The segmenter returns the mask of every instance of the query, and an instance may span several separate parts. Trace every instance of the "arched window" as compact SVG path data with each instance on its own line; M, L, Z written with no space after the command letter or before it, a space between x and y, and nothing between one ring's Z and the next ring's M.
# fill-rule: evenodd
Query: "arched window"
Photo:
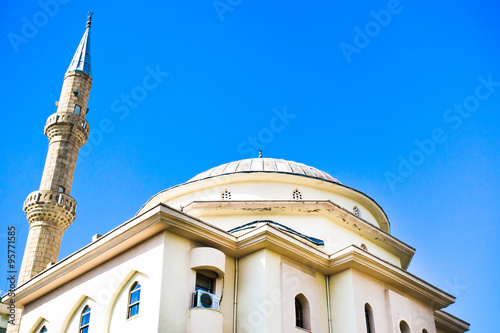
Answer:
M310 322L310 314L309 303L307 299L303 294L300 294L295 297L295 321L296 327L297 327L309 330L311 329Z
M303 328L303 311L302 306L300 302L296 297L295 300L295 308L296 326L302 328Z
M222 200L230 200L231 198L231 192L230 192L226 189L221 195Z
M44 326L40 329L39 333L47 333L48 331L46 327Z
M88 333L89 331L89 325L90 319L91 309L89 306L85 306L85 307L82 312L80 324L80 333Z
M356 206L353 207L353 212L355 216L360 217L361 217L360 209Z
M403 333L411 333L411 331L409 326L403 319L400 323L399 328L400 328L400 332Z
M141 290L141 285L137 282L135 282L132 286L129 293L128 314L127 318L131 318L139 313L140 296Z
M302 199L302 195L300 191L297 189L295 189L292 194L292 198L295 200L300 200Z
M422 333L428 333L428 331L424 328L422 331Z
M367 333L375 333L374 327L373 312L371 307L367 302L365 305L365 315L366 329Z

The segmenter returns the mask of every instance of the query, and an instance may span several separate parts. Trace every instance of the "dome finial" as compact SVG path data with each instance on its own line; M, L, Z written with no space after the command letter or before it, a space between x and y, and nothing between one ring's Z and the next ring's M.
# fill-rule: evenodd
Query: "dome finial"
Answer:
M88 14L87 19L88 17L87 24L87 28L90 28L91 27L91 23L93 12L88 12Z
M259 158L262 158L262 149L258 148L259 150Z

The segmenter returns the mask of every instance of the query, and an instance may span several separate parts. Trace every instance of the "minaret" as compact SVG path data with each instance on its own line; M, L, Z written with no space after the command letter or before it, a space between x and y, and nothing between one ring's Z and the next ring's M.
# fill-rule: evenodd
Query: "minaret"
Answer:
M30 193L23 205L30 225L29 233L18 281L19 286L47 268L48 264L57 262L62 237L64 232L75 219L76 201L70 196L73 177L79 150L87 141L90 127L85 117L88 111L87 105L92 82L90 58L90 41L91 13L89 13L87 27L65 76L59 102L56 102L57 112L51 115L47 120L44 131L49 141L49 147L39 191Z

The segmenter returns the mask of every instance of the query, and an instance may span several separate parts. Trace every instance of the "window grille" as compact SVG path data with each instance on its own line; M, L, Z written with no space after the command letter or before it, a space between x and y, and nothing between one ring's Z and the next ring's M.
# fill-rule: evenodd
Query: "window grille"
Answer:
M230 200L231 198L231 192L230 192L226 189L221 195L222 200Z

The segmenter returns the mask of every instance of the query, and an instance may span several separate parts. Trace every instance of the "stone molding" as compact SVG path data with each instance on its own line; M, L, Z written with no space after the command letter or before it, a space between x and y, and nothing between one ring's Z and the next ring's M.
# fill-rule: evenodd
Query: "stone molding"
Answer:
M55 113L48 117L43 131L51 143L53 139L59 136L62 137L72 135L76 140L78 149L86 143L89 135L90 126L87 120L82 116L72 113Z
M62 231L66 230L75 219L77 202L72 197L66 194L48 190L39 190L29 194L23 205L23 209L26 213L30 225L36 224L46 224L56 226Z

